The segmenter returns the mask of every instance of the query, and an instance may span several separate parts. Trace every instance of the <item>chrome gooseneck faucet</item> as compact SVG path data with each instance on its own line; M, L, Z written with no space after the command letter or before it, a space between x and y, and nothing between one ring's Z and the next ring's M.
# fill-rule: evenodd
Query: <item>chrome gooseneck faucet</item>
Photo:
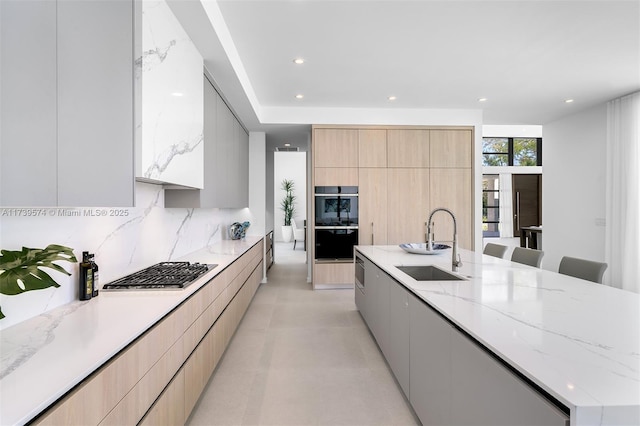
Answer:
M462 266L460 255L457 253L458 249L457 236L457 222L455 216L451 210L444 208L435 208L430 214L428 219L427 230L427 248L429 251L433 250L433 237L431 233L432 219L433 215L438 211L443 211L447 213L452 217L454 226L452 246L452 271L457 272L459 266Z

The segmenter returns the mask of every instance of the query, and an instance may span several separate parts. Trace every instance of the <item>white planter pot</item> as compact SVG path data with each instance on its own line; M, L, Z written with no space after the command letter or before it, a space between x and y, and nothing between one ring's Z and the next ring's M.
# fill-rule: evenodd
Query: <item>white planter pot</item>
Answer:
M292 239L293 233L292 226L284 226L283 224L282 229L282 234L284 242L290 242Z

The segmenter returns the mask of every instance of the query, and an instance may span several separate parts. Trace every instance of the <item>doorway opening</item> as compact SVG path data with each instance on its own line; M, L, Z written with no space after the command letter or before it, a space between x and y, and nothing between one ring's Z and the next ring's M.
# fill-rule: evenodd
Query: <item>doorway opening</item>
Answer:
M514 206L513 219L513 237L521 237L521 228L533 226L536 227L541 226L542 206L541 189L542 191L542 175L536 174L514 174L512 177L512 205Z
M483 204L482 219L483 238L520 238L521 227L541 226L542 198L542 174L521 174L502 173L498 174L483 174L482 199Z
M273 202L274 210L273 214L274 220L274 263L305 263L307 259L307 244L308 238L306 226L307 220L307 152L274 152L274 173L273 190L274 198ZM288 205L292 210L287 216L284 209Z

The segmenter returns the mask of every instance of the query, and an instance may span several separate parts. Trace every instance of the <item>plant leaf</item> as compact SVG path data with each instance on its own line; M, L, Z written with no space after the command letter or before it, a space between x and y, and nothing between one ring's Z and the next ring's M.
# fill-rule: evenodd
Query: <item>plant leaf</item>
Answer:
M72 275L62 267L52 262L59 261L65 261L76 264L77 260L73 253L73 249L64 246L52 244L43 249L23 247L21 251L0 250L0 294L13 295L29 291L60 286L47 273L39 268L49 268L67 275Z

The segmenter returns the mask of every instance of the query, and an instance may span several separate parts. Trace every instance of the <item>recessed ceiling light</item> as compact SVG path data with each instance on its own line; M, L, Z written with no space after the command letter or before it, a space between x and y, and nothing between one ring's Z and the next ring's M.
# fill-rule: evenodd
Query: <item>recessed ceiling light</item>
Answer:
M395 96L389 96L388 99L390 101L394 101L398 98Z
M483 98L478 98L478 102L483 102L487 101L487 98L481 97Z
M293 61L294 63L299 65L304 63L306 61L302 58L295 58Z
M284 145L285 147L289 147L292 145L289 143L285 143Z
M181 97L184 95L182 92L175 92L171 93L172 96Z
M567 99L566 98L565 103L572 103L575 101L572 99Z
M294 97L297 99L303 99L304 97L304 95L300 94L298 94Z

